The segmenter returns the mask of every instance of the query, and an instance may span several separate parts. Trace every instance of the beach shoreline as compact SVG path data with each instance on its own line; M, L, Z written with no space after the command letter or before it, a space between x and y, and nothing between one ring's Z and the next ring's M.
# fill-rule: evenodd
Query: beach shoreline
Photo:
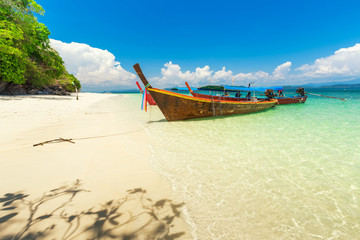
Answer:
M149 148L150 140L144 129L145 117L137 110L131 109L126 105L127 98L126 94L110 94L80 93L78 102L74 96L51 96L47 95L6 97L0 96L0 115L1 137L0 141L1 165L0 174L4 180L0 185L1 195L17 192L21 192L33 199L53 189L61 186L74 187L74 183L79 180L78 185L87 191L79 193L71 202L73 211L80 212L100 205L106 202L117 202L125 197L148 199L146 204L152 206L154 211L159 209L159 200L164 200L171 205L182 207L178 199L174 199L169 181L155 171L150 164L151 152ZM175 225L168 234L181 233L177 239L190 239L185 222L177 213L172 212ZM137 218L134 222L118 230L117 234L131 233L146 220ZM11 226L11 220L24 221L26 214L20 214L5 223ZM12 235L17 229L9 227L2 234ZM137 207L126 207L122 204L123 211L133 210ZM44 226L38 224L34 228L37 232ZM32 145L56 139L57 140L36 146ZM48 204L48 211L56 205ZM58 141L59 137L70 141ZM163 209L158 214L165 214ZM166 208L165 203L160 208ZM139 121L133 117L140 117ZM88 225L92 221L87 220Z

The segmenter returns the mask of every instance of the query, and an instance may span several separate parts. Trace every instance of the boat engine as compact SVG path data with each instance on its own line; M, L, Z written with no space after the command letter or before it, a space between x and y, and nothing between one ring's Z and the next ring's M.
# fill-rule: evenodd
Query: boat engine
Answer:
M303 87L299 87L296 91L296 93L301 94L299 95L303 96L305 95L305 91Z
M265 95L269 98L273 98L277 96L276 95L272 89L268 89L265 91Z

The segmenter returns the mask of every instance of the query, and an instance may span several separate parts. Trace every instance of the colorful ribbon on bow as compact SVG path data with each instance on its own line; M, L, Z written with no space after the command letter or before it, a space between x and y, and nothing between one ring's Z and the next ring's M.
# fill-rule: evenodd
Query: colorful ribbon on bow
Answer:
M142 102L141 106L141 110L145 110L147 113L147 89L146 87L143 91Z

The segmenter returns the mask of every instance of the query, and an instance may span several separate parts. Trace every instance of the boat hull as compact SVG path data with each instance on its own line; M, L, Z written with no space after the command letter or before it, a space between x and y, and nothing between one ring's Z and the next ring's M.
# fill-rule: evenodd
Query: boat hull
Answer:
M305 103L306 99L307 101L307 96L305 95L306 96L293 97L277 98L276 97L277 101L278 99L279 105L288 104L301 103Z
M212 99L193 97L186 95L160 89L152 88L148 88L149 91L152 96L167 120L172 121L200 118L219 116L223 116L252 113L262 111L270 108L277 104L277 100L263 101L262 102L224 101Z

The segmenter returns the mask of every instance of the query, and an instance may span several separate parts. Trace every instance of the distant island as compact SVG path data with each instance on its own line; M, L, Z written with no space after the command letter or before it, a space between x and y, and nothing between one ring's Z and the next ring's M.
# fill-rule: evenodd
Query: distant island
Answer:
M81 85L77 78L66 71L63 60L55 50L50 46L49 39L50 32L44 24L38 22L34 14L44 15L44 9L33 0L9 0L5 1L0 1L0 94L13 95L36 94L50 94L65 95L75 91L75 88L80 89Z
M286 85L282 87L285 89L296 89L300 87L309 88L335 88L356 89L360 89L360 83L360 79L354 79L354 80L343 82L336 82L316 83L312 83L301 85ZM139 90L134 88L134 89L127 90L123 90L105 91L102 93L137 93L141 92ZM184 87L173 87L171 88L166 88L164 89L171 90L176 90L184 89ZM351 84L351 82L359 82L359 83ZM240 86L243 87L247 87L245 86Z
M309 83L301 85L290 85L284 86L284 88L291 89L301 87L299 86L306 88L346 88L353 89L360 88L360 79L355 79L351 80L338 82L332 82L314 83Z
M344 88L353 89L357 89L359 88L360 90L360 84L334 84L336 85L323 86L320 88Z

